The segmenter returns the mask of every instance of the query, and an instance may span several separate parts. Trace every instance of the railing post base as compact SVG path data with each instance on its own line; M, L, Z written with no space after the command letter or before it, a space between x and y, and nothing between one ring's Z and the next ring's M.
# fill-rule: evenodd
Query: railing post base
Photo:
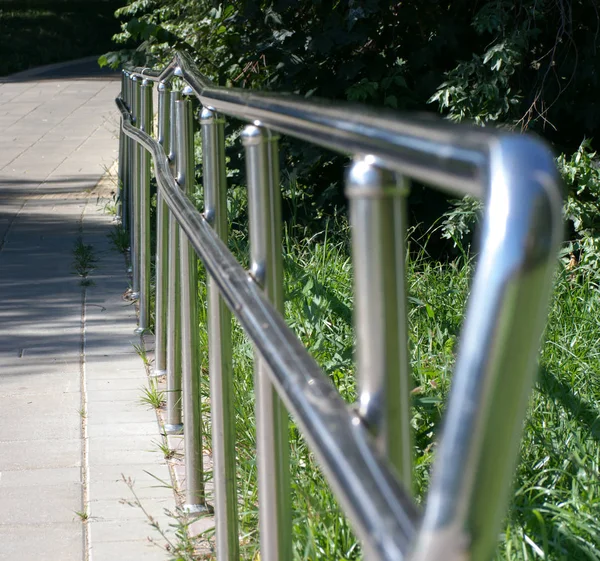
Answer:
M184 430L184 428L183 424L165 424L164 427L165 433L168 435L179 435L183 434Z

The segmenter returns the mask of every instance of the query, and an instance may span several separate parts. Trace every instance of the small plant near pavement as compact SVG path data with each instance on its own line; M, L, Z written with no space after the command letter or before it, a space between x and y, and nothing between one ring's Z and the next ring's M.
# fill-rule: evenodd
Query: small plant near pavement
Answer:
M133 344L133 347L141 359L145 367L147 368L151 365L151 361L148 357L147 352L145 346L142 341L142 343L140 344Z
M89 514L87 511L83 510L84 511L75 511L75 515L83 522L87 522L89 519Z
M165 392L159 389L156 381L149 379L149 385L142 388L142 395L140 398L140 403L144 405L148 405L153 408L158 409L164 405L165 401Z
M123 226L117 224L111 231L108 235L110 241L113 248L117 251L124 254L129 250L129 246L130 242L129 235Z
M176 453L176 451L170 448L166 439L166 438L160 442L155 442L159 450L163 455L166 460L169 460L175 457Z
M95 269L95 265L97 261L94 253L93 246L89 244L85 244L81 236L79 236L76 241L73 251L73 270L75 274L81 277L81 286L91 286L94 282L88 278L89 274Z
M158 521L149 513L135 492L133 480L122 475L123 480L130 490L133 496L132 500L121 500L121 503L141 510L145 516L150 526L155 529L162 539L163 543L159 543L157 539L149 538L149 541L167 553L169 561L198 561L200 558L197 553L198 546L202 540L207 539L215 530L210 530L196 537L189 537L188 528L192 520L185 512L178 508L175 512L167 511L164 512L174 521L168 526L175 532L168 531L162 527Z

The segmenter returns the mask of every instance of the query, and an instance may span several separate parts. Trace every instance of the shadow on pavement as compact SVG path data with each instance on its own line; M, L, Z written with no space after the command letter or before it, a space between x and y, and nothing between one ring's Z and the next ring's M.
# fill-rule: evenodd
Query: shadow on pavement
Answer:
M38 213L22 216L19 223L0 253L0 287L3 295L0 299L0 355L6 363L23 364L19 359L63 360L71 360L78 355L81 343L79 333L81 328L80 324L82 280L76 269L75 246L81 235L81 213L63 213L59 203L53 214ZM104 322L101 314L96 314L95 319L87 322L87 329L96 331L94 352L110 354L114 345L115 333L131 332L134 340L130 318L109 316ZM92 244L95 260L102 259L106 248L106 243L98 244L99 240L106 240L113 227L111 223L90 213L85 221L83 242ZM95 284L104 285L114 277L115 271L95 267L94 261L90 272L88 289L94 293ZM27 375L27 368L21 369L5 369L2 376ZM125 264L123 260L123 278L117 281L126 291ZM97 202L92 199L87 203L94 206ZM131 302L123 301L123 306L130 306Z

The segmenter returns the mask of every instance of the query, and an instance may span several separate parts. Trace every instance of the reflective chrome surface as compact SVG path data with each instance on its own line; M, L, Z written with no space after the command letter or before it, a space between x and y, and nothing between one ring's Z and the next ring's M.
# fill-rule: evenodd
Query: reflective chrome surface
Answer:
M358 379L358 414L375 437L381 453L389 459L408 492L412 491L412 471L411 398L412 380L408 343L405 260L406 214L407 182L402 178L397 179L395 174L374 165L374 157L357 157L349 169L346 180L346 194L349 200L354 270L354 318L356 337L356 367Z
M167 374L167 360L168 274L168 262L169 214L168 207L159 191L157 195L156 242L156 254L155 267L156 271L155 310L155 354L154 375L158 376ZM158 87L158 94L157 139L162 146L165 153L169 153L170 135L169 117L170 113L170 90L167 84L161 82Z
M181 233L179 242L180 268L181 342L182 370L182 395L184 426L185 464L186 480L184 509L189 512L206 512L204 480L201 405L200 376L198 297L198 266L197 257L185 233ZM176 180L182 192L189 197L195 192L195 171L193 138L194 127L191 92L184 88L181 98L175 102L177 157Z
M471 559L490 559L497 541L497 529L503 515L514 471L526 405L535 374L541 334L545 323L547 304L558 248L562 235L562 202L553 158L545 146L530 138L515 135L502 137L492 144L487 172L489 193L481 233L480 256L468 304L442 436L436 456L417 558L430 560L437 551L450 551L452 545ZM452 535L455 544L448 543L447 535Z
M139 211L137 215L139 220L138 230L139 234L139 247L137 251L137 258L139 289L138 305L139 309L138 327L136 332L143 333L147 330L150 324L150 292L151 276L150 221L150 157L145 149L139 146L138 159L138 166L139 179L138 190ZM149 135L152 131L153 110L152 105L152 82L143 80L140 90L140 112L139 129Z
M255 378L254 382L257 452L260 544L261 558L265 561L283 561L292 557L290 494L289 429L288 415L271 381L272 375L260 352L255 352ZM280 181L277 140L267 129L249 124L241 133L246 156L246 172L248 187L248 212L251 266L251 274L254 281L259 284L274 307L282 315L284 310L281 232L281 208Z
M132 298L135 299L139 297L140 283L139 257L140 237L140 168L140 156L143 148L136 143L132 143L132 186L131 209L131 230L130 257L132 269ZM131 76L132 88L132 104L131 113L134 125L139 127L141 111L141 80L136 76Z
M258 352L259 436L259 465L268 466L273 485L261 474L261 558L288 559L286 488L285 423L273 387L297 422L364 545L365 556L370 559L432 561L439 559L485 561L493 554L516 460L524 413L535 370L555 260L562 233L560 184L551 155L540 141L494 130L455 125L430 118L404 118L394 113L277 95L216 87L200 75L188 55L179 53L162 73L133 68L131 75L162 82L174 75L185 80L206 108L252 122L244 137L248 158L252 252L251 275L246 274L223 242L223 230L215 232L214 191L208 193L205 219L178 188L161 145L131 124L131 116L123 100L116 100L123 117L123 133L152 152L159 191L173 216L172 231L179 224L223 298L249 336ZM269 280L281 255L278 235L275 173L276 154L272 143L264 143L269 130L285 133L356 157L348 179L354 237L360 404L356 413L347 405L286 324L281 314L281 298L268 287L281 288L280 281ZM404 234L404 196L391 171L457 193L482 197L487 208L481 234L481 249L470 296L442 436L436 456L422 523L406 489L410 487L409 375L402 243ZM223 309L212 304L209 324L223 335L223 325L214 319ZM215 336L210 346L213 357L231 350ZM232 553L230 526L220 532ZM167 345L168 365L180 351ZM226 372L227 362L222 355L219 364L210 367ZM216 396L227 390L213 385ZM225 401L220 421L226 423Z
M236 561L239 557L238 499L236 469L235 424L231 328L232 322L231 314L221 296L216 282L210 276L207 280L208 315L209 365L211 406L213 475L215 499L216 545L219 560ZM228 236L226 187L227 189L225 150L224 119L205 107L201 114L200 120L202 131L204 194L205 205L204 216L213 228L217 236L226 244Z
M116 102L125 117L124 132L152 152L158 184L172 213L181 225L209 273L215 280L223 297L269 366L278 392L298 424L315 454L340 502L362 541L376 554L376 558L389 561L403 559L415 537L418 518L418 510L374 447L369 434L307 351L255 282L250 282L247 274L204 218L180 190L170 172L168 159L157 142L140 132L128 122L129 116L121 101Z
M168 269L167 284L168 288L167 301L167 390L166 394L167 408L167 420L165 429L168 434L179 434L183 431L182 412L182 388L181 331L181 294L179 249L180 229L176 218L169 211L168 230ZM167 163L170 171L176 171L177 148L176 135L176 103L180 96L180 92L176 90L170 92L170 103L168 108L169 140L170 138ZM163 192L159 189L160 196L164 199Z

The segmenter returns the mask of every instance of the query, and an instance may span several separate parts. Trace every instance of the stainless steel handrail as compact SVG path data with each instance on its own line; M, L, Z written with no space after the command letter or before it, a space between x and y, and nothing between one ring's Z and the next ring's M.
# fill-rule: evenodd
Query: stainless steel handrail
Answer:
M493 551L514 468L528 393L532 384L556 255L562 234L560 182L549 150L537 139L491 130L456 125L425 118L403 118L395 114L286 96L215 87L199 73L188 55L179 53L162 72L134 69L124 74L122 96L117 102L122 113L123 133L152 153L161 197L205 265L210 276L269 367L264 371L303 431L365 547L367 558L400 559L409 553L413 561L488 559ZM264 267L272 268L267 256L277 252L277 218L266 215L265 231L254 229L258 249L251 273L246 273L225 247L221 223L218 234L212 227L214 209L207 208L204 218L183 195L173 175L173 137L168 148L131 124L137 117L135 88L157 80L164 95L168 81L178 75L205 107L202 127L216 126L218 112L255 123L244 133L250 188L277 189L272 130L355 156L347 180L356 267L356 302L358 353L359 408L351 411L283 320L272 294L263 295ZM442 437L437 452L424 516L416 533L417 511L406 495L410 485L409 385L403 259L397 257L402 240L407 176L455 193L475 195L486 200L479 260L472 285ZM287 523L278 521L277 508L262 503L279 503L286 486L277 477L271 482L262 475L274 494L261 501L261 557L266 561L286 558L289 552L281 541ZM211 193L217 184L223 198L224 141L222 132L203 135L213 166ZM253 191L256 205L273 213L277 206L268 190L261 194ZM220 541L217 527L217 549L235 559L237 548ZM190 134L175 130L180 148L191 144ZM281 467L276 443L265 454ZM210 352L219 355L219 336ZM127 140L121 153L133 153ZM119 176L130 179L129 168Z
M154 140L130 125L128 112L121 101L116 100L123 117L123 131L142 145L152 154L157 180L165 200L203 262L209 274L216 282L228 305L271 368L278 388L290 411L297 420L321 464L336 487L340 498L358 527L362 529L363 539L372 543L383 559L400 559L414 537L418 517L416 508L405 491L400 487L389 468L377 457L369 443L369 434L339 395L336 389L260 289L219 238L205 219L180 189L170 171L169 162L160 145Z
M376 154L381 166L461 195L468 194L478 197L484 196L482 169L485 164L490 141L502 134L495 130L450 124L427 116L399 118L398 113L387 110L375 110L362 106L343 105L322 100L306 99L291 95L257 92L216 86L198 72L188 53L177 53L174 60L160 73L139 69L132 70L132 76L139 76L158 82L166 81L177 75L185 79L203 105L223 114L250 122L258 121L269 128L345 154Z

